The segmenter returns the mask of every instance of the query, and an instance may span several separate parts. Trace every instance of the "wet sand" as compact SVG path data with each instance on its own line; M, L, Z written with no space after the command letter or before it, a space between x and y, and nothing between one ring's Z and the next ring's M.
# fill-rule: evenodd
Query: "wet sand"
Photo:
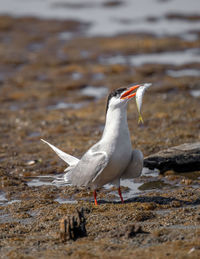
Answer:
M199 258L200 254L199 238L200 206L200 172L181 174L169 171L162 175L144 175L134 181L140 185L141 193L127 198L125 204L120 204L114 190L102 189L98 191L99 206L94 206L91 190L51 185L52 178L64 172L65 166L48 147L41 142L41 137L65 151L79 157L101 137L104 124L107 91L136 82L152 82L153 86L145 95L143 110L144 125L137 126L138 116L134 100L129 104L128 119L133 146L141 149L145 156L171 146L189 142L196 142L200 139L199 90L200 64L196 59L200 42L199 36L192 42L179 37L157 37L153 35L140 33L107 37L97 37L89 38L83 37L83 33L89 24L81 24L76 21L41 20L34 18L12 18L8 16L0 16L0 100L1 104L0 115L0 163L1 188L0 195L0 249L2 258L48 258L103 258L131 258L135 257L144 258ZM85 208L87 237L64 243L60 240L59 223L63 217L74 214L77 208ZM188 55L188 50L190 54L180 63L177 59L151 63L150 57L149 64L137 63L139 55L161 55L165 53ZM45 175L52 176L43 184L30 184L33 180ZM142 231L131 236L129 232L129 225L140 226ZM70 33L77 35L72 40ZM182 76L176 76L178 72ZM124 187L123 192L128 190Z

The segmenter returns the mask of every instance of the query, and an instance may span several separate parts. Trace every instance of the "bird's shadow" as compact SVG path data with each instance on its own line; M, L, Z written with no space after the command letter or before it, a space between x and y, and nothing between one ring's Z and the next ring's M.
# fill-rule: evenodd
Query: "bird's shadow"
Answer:
M158 196L154 196L150 197L146 196L141 196L143 197L136 197L130 198L124 201L125 204L132 203L149 203L153 202L160 205L165 205L169 204L174 201L180 202L180 205L200 205L200 199L197 199L193 201L188 201L177 199L178 198L168 197L169 198ZM121 201L112 201L100 200L99 199L98 204L121 204Z

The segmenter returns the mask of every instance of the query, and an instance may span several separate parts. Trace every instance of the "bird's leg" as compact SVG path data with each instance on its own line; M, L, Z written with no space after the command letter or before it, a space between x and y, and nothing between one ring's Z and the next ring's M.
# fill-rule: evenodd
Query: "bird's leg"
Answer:
M124 203L123 197L122 196L120 186L118 189L118 193L120 197L121 201L121 203Z
M96 191L95 189L93 193L94 197L95 205L98 205L96 197L97 197Z

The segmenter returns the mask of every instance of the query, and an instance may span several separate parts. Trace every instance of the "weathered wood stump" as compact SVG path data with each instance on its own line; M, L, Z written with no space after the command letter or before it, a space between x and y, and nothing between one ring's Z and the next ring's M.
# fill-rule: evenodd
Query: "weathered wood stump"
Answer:
M86 220L84 216L84 210L83 208L79 211L77 208L77 212L76 214L72 216L68 216L61 219L60 224L60 237L63 243L64 242L71 240L75 240L82 237L87 236L87 233L85 225L86 225Z
M200 142L196 142L198 143L187 143L177 146L166 149L159 152L155 154L149 156L144 159L144 166L150 169L155 169L155 168L159 169L161 173L163 173L168 170L173 170L177 172L183 172L196 171L200 170Z

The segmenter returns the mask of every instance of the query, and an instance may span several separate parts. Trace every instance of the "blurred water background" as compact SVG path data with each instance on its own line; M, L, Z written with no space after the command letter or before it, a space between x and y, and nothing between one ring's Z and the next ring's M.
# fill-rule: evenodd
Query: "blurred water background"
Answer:
M108 36L120 33L135 32L154 34L158 36L169 35L179 36L189 40L194 40L197 36L195 31L200 29L200 21L199 17L200 13L200 0L153 0L126 0L122 1L90 0L45 0L41 1L37 0L0 0L0 14L7 14L15 16L33 16L43 18L72 19L84 22L87 22L91 24L85 33L89 36L100 35L106 35Z

